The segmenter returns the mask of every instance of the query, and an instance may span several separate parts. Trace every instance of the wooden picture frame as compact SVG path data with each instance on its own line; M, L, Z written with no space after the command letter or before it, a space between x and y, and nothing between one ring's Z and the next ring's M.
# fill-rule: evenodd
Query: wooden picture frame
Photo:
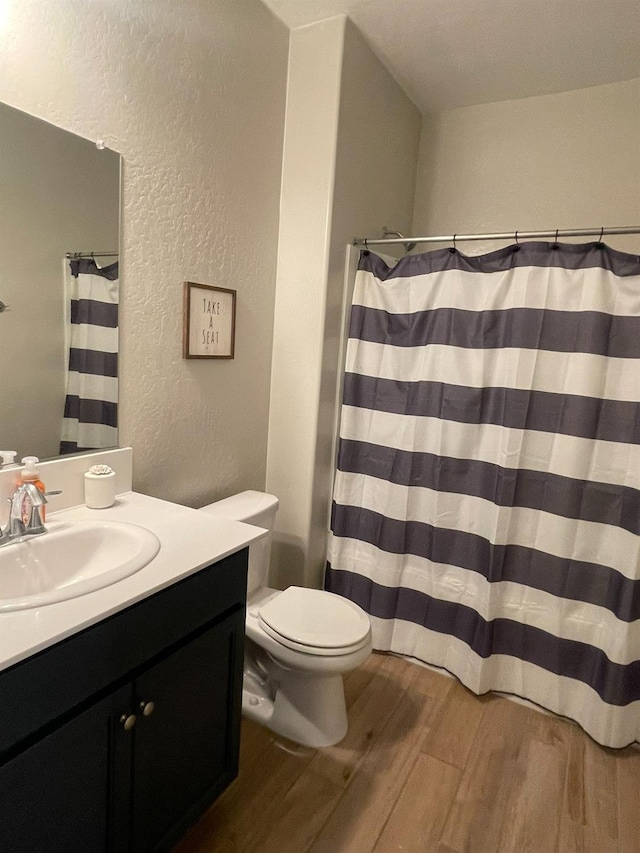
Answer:
M184 318L183 323L183 357L187 359L211 359L215 358L234 359L235 335L236 290L185 281L183 293Z

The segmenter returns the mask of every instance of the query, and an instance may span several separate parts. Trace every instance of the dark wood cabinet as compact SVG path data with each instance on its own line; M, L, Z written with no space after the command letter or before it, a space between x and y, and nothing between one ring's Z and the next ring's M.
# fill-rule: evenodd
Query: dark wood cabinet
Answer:
M110 818L107 800L107 782L111 776L110 721L127 700L128 691L119 690L78 715L7 762L0 769L0 836L2 849L14 853L67 853L71 851L100 851L108 849L109 836L108 825Z
M0 836L2 848L17 853L139 853L166 850L237 774L241 701L247 554L245 549L0 674L0 730ZM37 702L39 707L25 706L24 702Z
M240 710L229 690L234 686L233 669L238 653L238 642L244 632L244 619L234 615L212 627L140 676L134 684L134 705L138 719L133 734L132 851L154 850L163 839L175 840L174 828L201 811L228 785L237 772L235 716ZM153 711L148 717L144 715L151 702Z

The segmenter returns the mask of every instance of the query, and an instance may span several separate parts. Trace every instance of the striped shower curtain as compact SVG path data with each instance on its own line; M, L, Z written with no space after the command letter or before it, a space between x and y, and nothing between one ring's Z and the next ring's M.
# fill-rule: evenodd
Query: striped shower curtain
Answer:
M118 262L99 268L92 257L70 260L70 313L67 384L60 449L61 454L86 450L117 446L118 357Z
M602 244L522 243L476 258L448 249L403 258L393 266L369 251L361 254L351 312L326 587L355 601L371 615L375 648L410 656L450 671L475 693L497 690L517 695L577 721L599 743L618 748L640 739L640 257L614 251Z

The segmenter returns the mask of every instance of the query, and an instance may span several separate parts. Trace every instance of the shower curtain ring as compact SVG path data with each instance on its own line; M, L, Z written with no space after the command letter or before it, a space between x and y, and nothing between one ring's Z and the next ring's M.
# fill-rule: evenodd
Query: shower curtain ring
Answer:
M603 241L604 228L602 225L599 238L599 245L601 246L603 245L602 241Z
M515 241L517 245L519 243L518 238L518 232L516 229L515 234Z

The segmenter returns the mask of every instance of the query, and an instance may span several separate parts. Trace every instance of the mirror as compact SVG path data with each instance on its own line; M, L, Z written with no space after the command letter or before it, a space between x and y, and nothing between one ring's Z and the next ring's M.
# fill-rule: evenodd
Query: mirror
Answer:
M71 343L69 293L73 282L66 253L96 253L95 262L100 268L118 261L120 196L120 154L0 103L0 304L0 449L17 451L16 462L26 455L35 455L43 459L57 456L60 452L67 385L69 347ZM116 430L110 429L109 444L113 447ZM117 350L117 326L111 333Z

